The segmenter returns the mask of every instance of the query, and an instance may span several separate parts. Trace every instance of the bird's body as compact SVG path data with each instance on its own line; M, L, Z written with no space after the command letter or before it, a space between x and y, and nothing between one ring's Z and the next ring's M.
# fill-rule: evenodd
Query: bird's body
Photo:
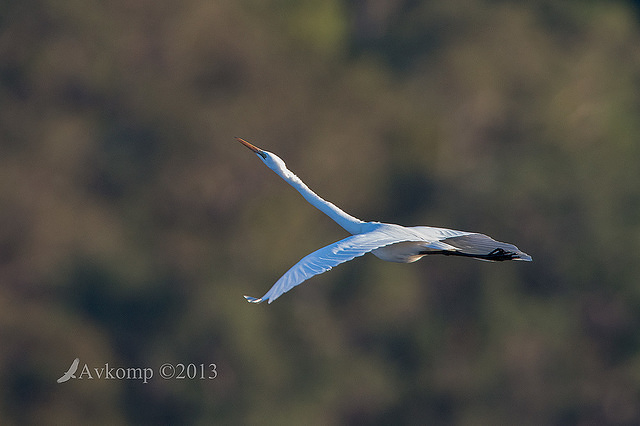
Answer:
M333 204L323 199L312 191L292 172L288 170L283 160L272 153L263 150L237 137L237 140L254 152L267 166L298 191L306 200L328 216L352 235L342 240L324 247L306 256L284 274L262 298L244 296L249 302L260 303L266 300L270 303L284 293L311 277L326 271L337 265L370 252L382 260L393 262L408 263L416 261L426 255L439 254L470 257L488 261L521 260L530 261L531 257L513 245L496 241L484 234L424 226L409 227L377 222L364 222L348 214Z

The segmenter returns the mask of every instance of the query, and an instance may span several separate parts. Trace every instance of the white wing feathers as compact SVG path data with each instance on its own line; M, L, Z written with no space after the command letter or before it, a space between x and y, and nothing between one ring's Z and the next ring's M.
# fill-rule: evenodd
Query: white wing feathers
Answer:
M260 303L266 300L270 303L284 293L315 275L325 272L340 264L351 260L378 248L402 241L416 240L415 237L408 236L404 239L383 231L372 231L366 233L354 235L324 247L306 256L286 272L262 298L245 297L249 302Z

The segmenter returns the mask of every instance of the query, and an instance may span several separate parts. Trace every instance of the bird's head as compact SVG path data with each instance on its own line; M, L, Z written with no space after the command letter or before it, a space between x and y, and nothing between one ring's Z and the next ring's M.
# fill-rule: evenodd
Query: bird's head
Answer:
M268 167L275 172L284 177L288 177L291 173L287 168L283 160L276 155L270 152L263 150L248 142L240 138L235 139L241 143L256 154L261 161Z

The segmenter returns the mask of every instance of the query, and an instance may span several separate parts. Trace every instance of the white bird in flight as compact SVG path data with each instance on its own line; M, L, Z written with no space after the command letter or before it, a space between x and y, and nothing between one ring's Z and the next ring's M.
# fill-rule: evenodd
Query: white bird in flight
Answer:
M276 155L261 149L240 138L235 138L254 153L272 170L293 187L310 203L328 216L352 235L344 239L324 247L304 257L284 274L261 299L244 295L250 303L272 302L284 293L315 275L325 272L338 265L370 252L380 259L393 262L409 263L419 260L422 256L436 254L462 256L489 261L499 261L512 260L531 261L532 257L521 251L514 245L497 241L484 234L424 226L409 227L377 222L364 222L348 214L333 204L321 198L306 186L294 173L287 169L284 161Z

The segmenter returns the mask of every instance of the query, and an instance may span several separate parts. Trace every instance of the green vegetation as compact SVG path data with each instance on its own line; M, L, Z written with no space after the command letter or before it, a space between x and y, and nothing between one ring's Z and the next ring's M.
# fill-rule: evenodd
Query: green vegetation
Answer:
M640 19L632 1L510 1L482 0L392 1L188 0L177 2L9 0L0 3L0 419L1 424L532 424L639 424L640 415ZM453 258L431 258L409 265L383 263L369 255L315 278L267 306L246 304L242 294L262 295L299 258L346 235L233 140L238 135L278 155L317 192L361 219L475 230L515 244L534 257L533 263L489 263ZM90 366L153 367L157 375L147 384L118 379L56 382L75 357ZM214 380L162 380L156 368L166 363L217 364Z

